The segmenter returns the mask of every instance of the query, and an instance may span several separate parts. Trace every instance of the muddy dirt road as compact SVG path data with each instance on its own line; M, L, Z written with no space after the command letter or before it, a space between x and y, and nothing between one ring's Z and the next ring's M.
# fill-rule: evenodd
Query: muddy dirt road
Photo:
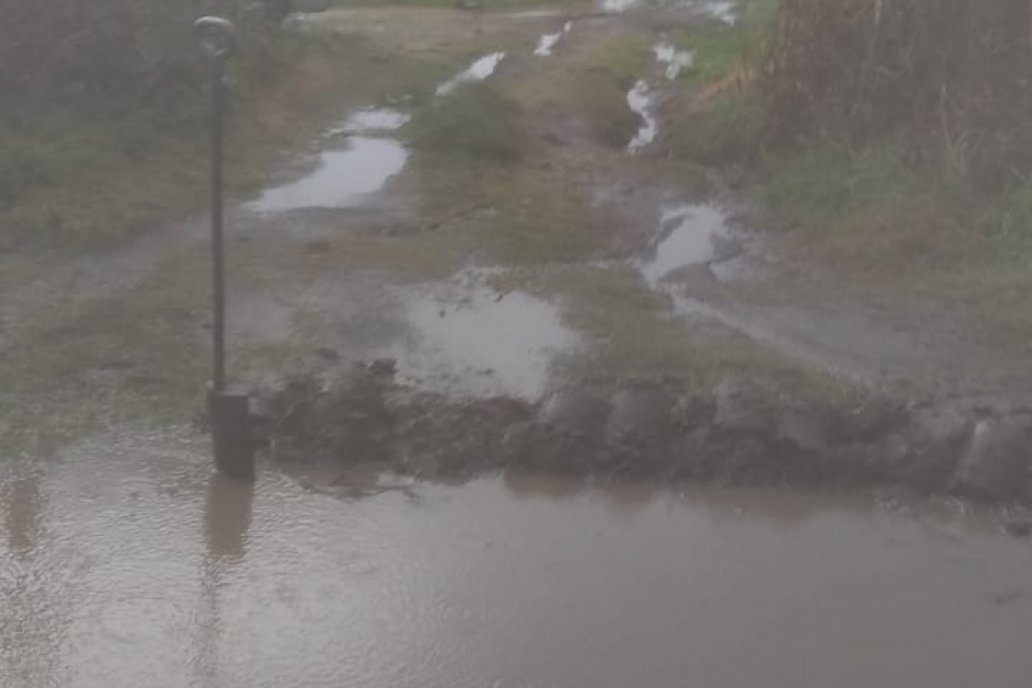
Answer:
M902 491L807 493L786 489L701 489L658 469L650 482L499 469L495 456L464 462L490 468L426 481L348 462L283 465L266 455L253 488L212 476L207 436L192 426L207 374L207 252L203 222L187 221L104 255L39 257L29 264L1 258L0 348L7 362L0 377L0 687L191 686L625 687L1026 686L1032 673L1029 516L1014 506L982 510L952 498L903 496ZM712 391L732 373L769 381L779 393L897 384L929 396L940 389L941 370L954 371L949 423L930 413L956 453L1005 412L1011 426L1026 421L1011 361L982 355L979 343L865 307L850 308L790 269L768 238L751 230L735 201L662 156L662 102L692 58L669 43L666 28L734 21L734 2L690 2L657 9L609 1L574 16L550 10L484 16L434 9L340 11L301 21L303 30L355 30L396 50L451 55L455 67L424 86L431 99L417 106L402 97L350 107L270 177L266 190L234 205L231 215L230 364L237 384L257 391L275 389L292 373L327 382L361 361L379 359L396 371L391 383L455 404L530 409L552 424L578 414L578 405L550 404L553 392L617 385L606 424L653 424L632 385L666 379ZM417 151L405 126L469 86L483 83L519 104L525 147L517 163L492 164ZM893 454L893 467L909 461L906 430L925 431L907 405L907 420L833 460ZM782 448L781 425L766 417L744 439ZM610 132L610 114L594 95L608 85L629 125ZM622 66L627 51L644 54L631 80L591 81ZM428 419L461 440L463 434L442 415ZM720 394L705 412L721 424ZM872 424L856 413L851 430ZM750 411L731 420L756 425ZM696 411L670 397L677 413Z

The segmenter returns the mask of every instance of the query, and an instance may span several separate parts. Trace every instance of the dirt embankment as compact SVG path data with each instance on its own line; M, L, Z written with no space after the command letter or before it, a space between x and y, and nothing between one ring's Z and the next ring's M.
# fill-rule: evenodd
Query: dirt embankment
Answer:
M375 465L422 478L458 477L502 469L544 471L581 476L649 478L719 485L780 485L796 487L844 488L899 485L924 493L952 493L996 502L1032 500L1027 448L1032 437L1032 412L1026 409L974 408L904 404L874 395L835 402L794 399L772 387L744 378L728 377L712 389L700 389L681 379L628 380L615 384L584 385L557 391L537 403L509 397L461 401L408 387L396 381L393 360L358 365L328 385L312 378L298 378L261 398L262 425L273 456L282 463L319 463L348 468Z

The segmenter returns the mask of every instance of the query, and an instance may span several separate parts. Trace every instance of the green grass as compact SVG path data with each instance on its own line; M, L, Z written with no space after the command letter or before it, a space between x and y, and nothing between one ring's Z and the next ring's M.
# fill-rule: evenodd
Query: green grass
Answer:
M709 82L717 81L727 76L742 64L756 64L762 56L768 31L777 11L777 0L744 0L740 4L739 19L735 24L713 23L705 27L678 32L672 38L674 45L680 49L695 51L694 69L683 74Z
M677 156L706 164L721 164L744 159L753 151L762 130L764 112L762 103L754 90L746 90L721 97L701 109L687 113L671 122L668 129L668 143Z
M440 156L507 162L517 160L522 150L518 106L490 84L483 81L461 85L438 101L419 110L404 132L415 149Z
M572 373L589 377L610 376L615 378L640 376L649 377L676 375L702 387L712 385L730 372L747 370L761 375L781 375L791 367L779 357L763 351L745 336L716 327L689 326L683 319L671 314L666 298L648 289L636 271L630 268L578 267L544 276L530 277L515 286L551 299L559 299L564 306L564 316L570 325L587 336L587 349L572 365Z
M927 191L925 181L903 163L893 146L885 146L859 151L829 146L813 146L794 153L768 159L763 195L774 208L787 212L807 228L834 229L873 209L894 207Z
M1027 263L1032 255L1032 184L1024 184L1008 191L999 199L981 227L983 238L989 251L1002 257L1011 259L1022 258Z
M578 113L589 122L596 138L607 145L624 148L641 121L627 106L627 93L641 77L649 73L652 65L651 37L643 34L625 34L610 38L600 43L586 58L582 70L572 88L572 99Z

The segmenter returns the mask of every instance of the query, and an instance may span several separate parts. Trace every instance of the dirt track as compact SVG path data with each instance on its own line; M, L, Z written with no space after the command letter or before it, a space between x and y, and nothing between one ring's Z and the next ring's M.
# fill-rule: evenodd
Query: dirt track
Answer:
M830 485L897 480L935 491L953 486L965 456L1001 453L975 445L987 431L1005 445L1027 431L1020 359L992 350L957 314L841 284L764 230L764 213L727 191L718 170L702 174L665 159L661 103L691 90L691 79L670 80L650 52L639 75L651 84L657 138L632 155L626 149L639 124L619 95L615 103L628 118L620 129L597 129L604 105L578 99L575 85L627 44L651 46L670 27L701 21L694 11L577 17L565 32L566 16L486 16L478 26L450 11L426 10L420 41L408 41L394 11L362 11L321 16L308 31L354 27L397 49L426 51L506 49L489 81L519 104L526 145L520 162L503 166L466 165L408 152L393 117L408 117L405 107L346 113L317 138L302 163L277 172L266 192L232 210L230 336L233 370L241 387L275 389L297 372L346 381L354 361L395 358L410 412L445 427L452 414L481 413L469 399L510 398L509 412L488 423L510 442L487 465L516 461L568 469L743 482L766 481ZM46 434L74 435L114 420L180 419L194 413L206 375L206 247L203 221L188 221L101 256L38 259L35 271L10 266L2 342L9 361L4 396L12 447ZM541 434L537 417L562 395L591 397L594 416L567 434L592 437L588 447L566 453L561 435ZM768 417L747 429L717 428L719 385L744 378ZM646 449L614 440L612 410L643 403ZM999 497L1024 480L1023 463L991 459L993 478L977 477L978 489ZM859 440L851 439L850 419L870 405L891 418ZM683 397L707 410L685 424L674 417ZM559 28L550 56L533 55L533 46ZM398 441L451 443L432 434ZM624 388L637 380L653 391L642 395ZM801 418L805 440L786 427ZM744 457L718 467L721 452ZM480 455L497 452L497 443L477 448Z

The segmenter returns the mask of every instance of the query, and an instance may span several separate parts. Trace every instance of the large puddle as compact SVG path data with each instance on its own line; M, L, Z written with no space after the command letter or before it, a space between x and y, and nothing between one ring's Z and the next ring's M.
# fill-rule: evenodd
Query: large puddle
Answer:
M508 395L536 399L546 391L555 357L573 350L579 345L579 336L563 324L558 308L552 303L518 291L501 293L482 284L439 284L429 290L407 293L403 297L405 317L409 333L407 338L391 350L403 375L419 385L438 391L466 396Z
M594 488L551 478L489 477L460 486L426 485L352 502L308 492L276 472L265 470L254 489L211 477L205 441L158 435L84 444L42 464L0 464L0 683L6 686L60 686L67 688L354 686L412 688L699 686L826 688L982 686L1025 688L1032 668L1028 636L1032 623L1032 548L955 512L918 517L874 508L867 500L742 491L680 494L633 484Z

